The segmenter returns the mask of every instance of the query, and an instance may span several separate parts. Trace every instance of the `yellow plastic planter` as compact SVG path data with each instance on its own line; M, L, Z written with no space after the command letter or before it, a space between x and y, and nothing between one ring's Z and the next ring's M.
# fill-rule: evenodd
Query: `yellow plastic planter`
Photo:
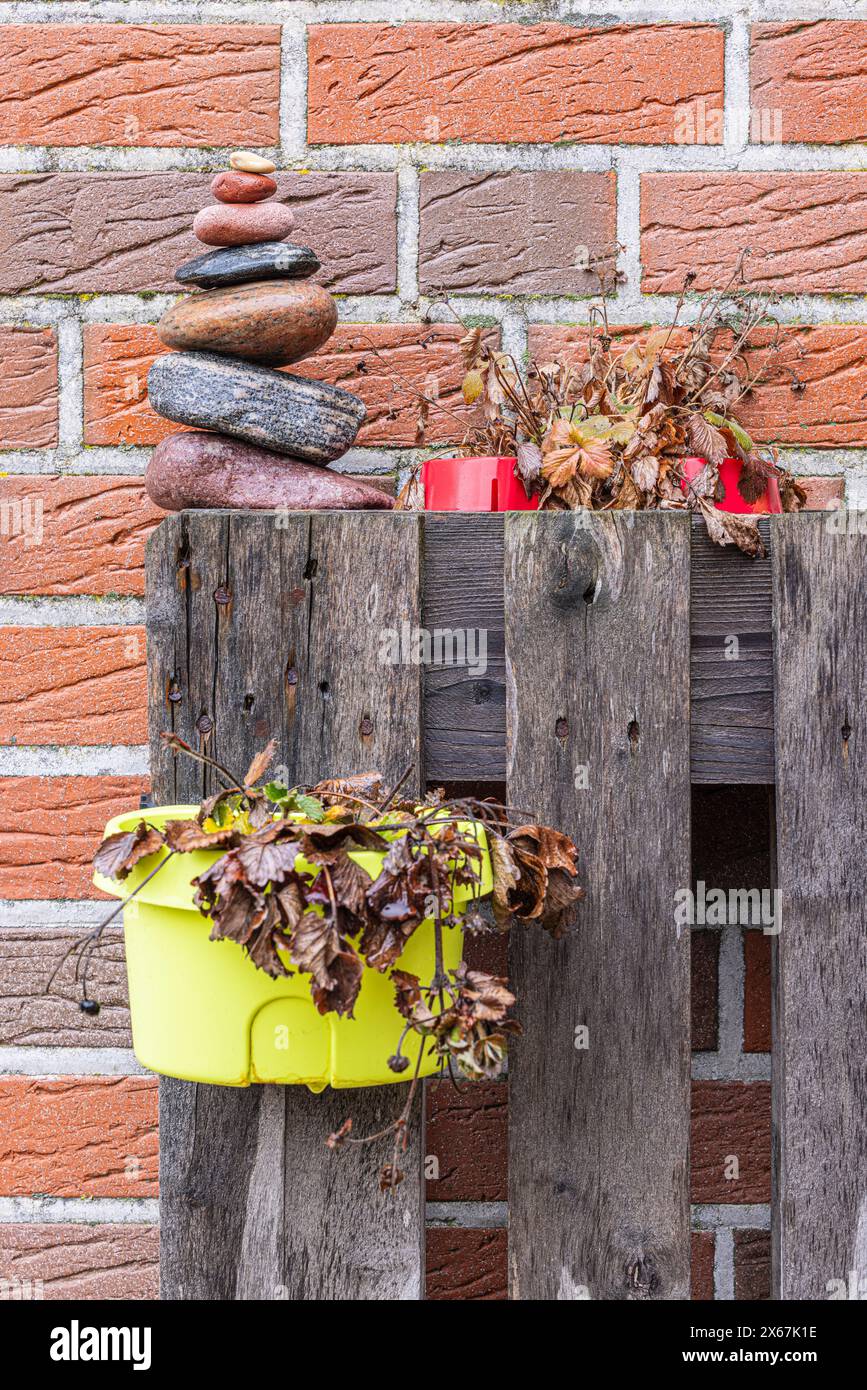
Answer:
M274 981L254 966L236 942L209 940L210 921L194 907L191 881L221 857L217 852L177 853L124 909L125 944L134 1050L143 1066L167 1076L214 1084L245 1086L254 1083L306 1084L312 1090L376 1085L408 1080L408 1073L395 1074L386 1065L402 1033L403 1021L394 1004L394 987L387 976L366 970L352 1018L319 1014L310 998L310 975L296 973ZM417 928L396 966L429 981L434 971L434 924L430 918ZM125 813L107 824L105 835L132 829L141 819L160 827L168 820L194 818L197 806L172 806ZM480 887L456 887L455 906L459 909L473 897L492 892L490 863L483 829L467 822L461 829L483 847ZM142 861L121 884L94 874L95 885L114 897L126 897L156 867L157 855ZM453 970L462 958L462 931L448 927L443 932L444 966ZM351 857L375 879L385 856L372 851L350 851ZM437 1066L426 1045L421 1075L431 1074ZM415 1066L415 1039L406 1052Z

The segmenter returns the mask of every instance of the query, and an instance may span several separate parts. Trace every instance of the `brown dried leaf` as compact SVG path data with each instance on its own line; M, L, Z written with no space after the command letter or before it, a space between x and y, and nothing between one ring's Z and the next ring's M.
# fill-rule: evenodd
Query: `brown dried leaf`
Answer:
M238 831L230 826L211 832L203 830L197 819L167 821L163 831L166 843L170 849L183 853L201 850L216 850L232 848L240 842L241 837Z
M123 881L140 860L157 852L164 845L164 836L158 831L141 820L132 831L118 832L105 838L96 850L93 860L94 869L104 877Z
M699 498L699 505L711 540L720 545L734 544L744 553L753 557L764 557L766 553L756 519L723 511L716 508L704 498Z
M252 760L244 778L244 788L255 787L260 781L270 765L276 752L276 740L271 739L263 750L256 754Z
M687 418L687 426L689 442L694 454L705 459L710 463L718 467L728 455L726 442L719 430L708 422L700 412L694 411Z

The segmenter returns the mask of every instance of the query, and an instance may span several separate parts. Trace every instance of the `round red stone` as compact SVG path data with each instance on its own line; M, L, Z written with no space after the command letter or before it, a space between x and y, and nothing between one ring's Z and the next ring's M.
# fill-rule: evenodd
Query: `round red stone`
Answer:
M196 237L207 246L229 247L268 241L280 241L286 237L294 224L294 215L285 204L276 201L252 204L232 204L218 203L206 206L197 213L193 222L193 231Z
M210 191L221 203L256 203L271 197L277 190L277 185L274 179L265 175L248 173L234 170L217 172L210 185Z

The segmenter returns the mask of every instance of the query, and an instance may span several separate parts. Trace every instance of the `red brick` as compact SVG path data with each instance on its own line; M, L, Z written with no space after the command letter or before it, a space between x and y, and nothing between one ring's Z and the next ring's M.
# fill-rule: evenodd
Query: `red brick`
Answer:
M101 745L106 744L141 744L147 742L147 692L144 627L25 627L0 629L0 743Z
M28 544L27 532L17 525L16 534L3 537L3 564L0 568L0 593L43 595L83 594L90 595L141 595L144 591L144 545L149 534L165 513L149 501L141 478L124 476L84 476L40 477L15 475L0 479L0 504L10 508L18 504L34 519L41 507L42 544Z
M16 1289L50 1300L93 1300L97 1299L154 1300L159 1297L159 1232L156 1226L125 1224L42 1223L38 1224L0 1224L0 1290L6 1282L14 1295Z
M771 1267L770 1232L765 1230L755 1230L739 1229L734 1232L734 1270L735 1276L734 1295L736 1300L770 1300Z
M0 29L0 143L37 145L206 146L234 144L276 144L279 138L280 31L278 27L233 25L11 24Z
M691 931L691 1047L694 1052L716 1051L718 1044L718 989L719 933L711 930Z
M0 380L0 450L36 449L56 446L58 438L57 345L53 330L46 328L24 328L0 326L0 358L4 366Z
M158 1174L157 1083L153 1077L74 1077L52 1080L7 1075L0 1080L0 1196L110 1197L143 1197L156 1195Z
M714 1301L714 1281L715 1238L713 1232L691 1232L691 1300L696 1301Z
M867 140L867 28L863 21L822 21L810 23L799 20L780 24L768 23L753 25L751 32L750 80L752 109L779 112L783 142L836 143Z
M867 328L861 325L828 324L755 331L744 354L751 375L762 370L769 378L737 406L738 419L758 442L811 447L850 447L867 445ZM533 325L529 335L529 353L539 361L562 354L585 360L589 328L585 326ZM636 338L641 339L650 331L631 324L612 327L614 342L626 346ZM685 335L673 335L673 348L686 341ZM725 334L719 339L720 355L727 350Z
M744 997L743 1047L745 1052L771 1052L771 980L772 938L760 931L744 930L743 937L745 972Z
M763 1082L746 1083L736 1082L696 1081L692 1088L691 1164L691 1200L695 1203L767 1203L770 1199L771 1129L770 1085ZM739 1179L725 1179L725 1169L730 1156L738 1158Z
M730 281L742 250L752 248L744 267L747 283L758 288L789 293L863 293L867 288L867 172L830 172L651 173L641 177L641 257L644 270L642 288L645 292L678 293L689 270L697 273L692 289L721 288Z
M394 25L363 23L311 26L308 32L308 137L312 143L501 142L551 143L561 141L630 144L671 143L677 136L679 112L693 103L702 102L710 113L722 109L724 31L711 25L617 25L583 28L570 24L490 24L426 23Z
M344 325L339 326L326 348L302 362L294 364L287 371L337 384L361 396L369 413L357 441L358 445L408 447L415 444L420 392L438 398L439 408L431 407L426 437L430 444L459 441L479 412L467 410L460 393L464 372L458 345L464 330L453 325ZM116 325L89 325L84 329L85 441L88 445L154 444L178 430L180 426L157 415L147 403L146 372L157 355L166 351L152 326Z
M433 1201L498 1201L507 1199L507 1161L508 1139L507 1085L496 1082L470 1084L458 1091L448 1080L427 1086L426 1155L437 1158L440 1178L427 1182L427 1199Z
M203 250L191 231L194 214L209 200L210 173L76 173L0 175L0 293L179 291L174 269ZM277 175L278 199L291 205L296 215L295 239L315 247L323 268L316 278L342 293L391 292L396 284L396 176L392 174L292 172Z
M616 240L615 177L613 173L566 172L500 173L431 172L420 175L419 277L423 290L439 294L449 290L496 291L513 294L593 294L598 288L598 276L587 268L589 262L611 267Z
M798 481L807 494L806 510L823 510L834 509L844 506L845 490L845 480L841 477L813 476L799 476Z
M9 777L0 779L0 871L0 898L27 899L106 898L93 887L91 860L109 818L138 807L141 795L150 787L146 777Z
M426 1299L433 1300L497 1301L507 1299L507 1233L505 1229L441 1228L428 1228L426 1235Z

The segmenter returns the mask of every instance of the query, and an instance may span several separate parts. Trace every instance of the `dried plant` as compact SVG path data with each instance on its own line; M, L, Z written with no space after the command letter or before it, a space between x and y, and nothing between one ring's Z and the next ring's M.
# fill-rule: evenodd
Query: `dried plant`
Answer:
M195 905L211 920L211 940L231 940L246 952L253 964L273 978L309 973L312 999L319 1012L351 1016L366 970L390 974L397 1008L406 1023L399 1044L387 1064L398 1075L414 1065L404 1050L411 1037L417 1042L412 1085L395 1122L379 1135L353 1138L351 1119L326 1140L331 1148L391 1136L394 1150L379 1179L385 1189L402 1179L398 1160L408 1144L408 1123L425 1050L436 1055L441 1069L472 1079L497 1077L504 1064L508 1036L521 1030L508 1013L515 1000L507 980L464 967L444 969L443 932L449 930L505 930L516 920L561 936L569 907L584 895L577 876L577 851L571 839L494 801L429 794L421 804L399 797L409 772L387 793L378 773L324 781L311 788L288 788L273 781L260 785L275 751L273 743L255 758L243 780L172 733L162 737L172 750L211 765L226 785L202 802L194 819L169 821L161 830L144 819L132 829L106 837L95 853L94 866L101 875L121 882L139 862L161 854L148 880L175 854L201 850L221 851L221 857L193 881ZM432 920L435 944L435 974L426 982L395 966L420 923ZM493 875L493 925L480 912L481 861L486 839ZM86 997L86 962L107 923L122 910L123 902L77 947L84 956L82 1009L94 1013L99 1005ZM384 855L378 877L373 880L351 856L353 850L374 850ZM453 906L456 887L470 889L467 909Z
M479 405L482 419L466 432L462 447L475 454L513 455L528 495L539 494L541 508L608 510L693 510L703 515L712 539L722 545L733 543L751 555L764 553L755 519L718 510L713 503L722 496L718 467L728 457L743 463L738 487L745 501L756 502L772 477L778 482L784 511L799 510L806 496L792 475L779 466L775 449L759 449L737 418L738 406L778 371L779 327L772 314L775 297L743 288L740 262L732 283L722 291L703 297L691 323L680 322L693 276L688 276L670 324L626 339L609 322L607 292L591 306L585 343L549 361L530 361L523 371L512 356L491 347L482 328L467 329L461 342L464 370L463 395L466 405ZM690 482L685 479L681 460L690 455L705 458L705 467ZM398 501L401 507L419 505L418 479L412 478ZM421 422L437 401L425 401ZM755 362L758 339L763 338L759 365ZM802 389L795 377L791 389Z

